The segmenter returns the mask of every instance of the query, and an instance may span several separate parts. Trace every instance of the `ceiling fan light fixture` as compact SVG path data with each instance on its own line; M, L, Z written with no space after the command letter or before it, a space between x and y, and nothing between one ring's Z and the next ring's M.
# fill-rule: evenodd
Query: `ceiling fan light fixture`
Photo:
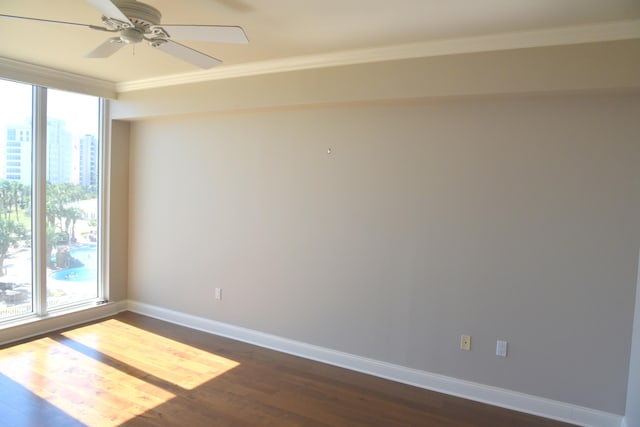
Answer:
M126 28L120 31L120 39L124 42L128 44L133 44L141 42L144 38L144 34L136 28Z

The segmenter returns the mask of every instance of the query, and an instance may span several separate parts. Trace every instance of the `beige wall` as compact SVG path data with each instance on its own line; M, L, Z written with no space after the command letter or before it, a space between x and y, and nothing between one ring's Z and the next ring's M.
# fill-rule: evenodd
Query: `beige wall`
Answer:
M640 426L640 405L637 403L640 402L640 290L640 271L638 271L638 276L636 293L635 312L632 343L631 358L629 370L628 388L625 419L627 427Z
M124 93L113 106L114 117L130 121L128 298L134 300L392 363L619 414L625 412L640 239L640 41L627 41L406 60L266 75ZM510 341L507 359L494 356L496 338ZM473 335L473 351L464 353L458 349L460 334ZM224 300L215 302L213 288L223 287Z
M109 243L109 291L108 300L113 301L123 301L127 299L128 264L128 222L129 210L128 205L129 193L128 189L129 183L129 139L130 125L126 122L113 121L111 129L110 186L110 204L109 208L110 216Z
M520 96L350 105L230 114L199 114L138 121L131 124L129 298L135 300L380 360L615 413L624 414L640 235L640 143L640 95ZM496 338L510 341L508 359L494 356ZM473 352L459 351L459 335L473 335ZM224 300L215 302L212 288L223 287Z

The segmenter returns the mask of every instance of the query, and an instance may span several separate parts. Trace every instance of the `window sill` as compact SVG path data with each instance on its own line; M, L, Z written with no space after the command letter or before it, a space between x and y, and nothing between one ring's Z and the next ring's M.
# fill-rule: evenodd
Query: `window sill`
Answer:
M0 330L0 345L5 345L30 338L64 328L114 315L122 311L126 310L126 302L112 302L97 304L94 302L82 304L50 311L46 317L31 316L16 319L16 321L3 324Z

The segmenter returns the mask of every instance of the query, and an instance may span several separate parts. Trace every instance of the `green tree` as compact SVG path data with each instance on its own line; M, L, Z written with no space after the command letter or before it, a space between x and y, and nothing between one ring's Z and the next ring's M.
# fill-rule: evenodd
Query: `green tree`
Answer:
M57 242L58 238L58 234L54 228L47 224L46 231L46 243L47 249L46 253L47 257L47 266L50 268L55 268L55 262L53 259L53 251Z
M10 181L11 185L10 186L12 194L12 200L15 211L15 218L18 223L20 220L20 212L24 207L24 201L25 185L18 181Z
M52 230L48 235L47 241L51 248L60 242L67 242L70 237L75 240L75 228L76 222L84 217L85 212L72 204L78 201L96 198L97 194L96 189L75 184L64 183L60 184L55 184L47 183L47 198L46 207L47 227Z
M9 249L25 238L26 232L22 224L2 218L0 220L0 275L4 275L4 261Z
M74 240L76 239L75 234L75 225L77 221L83 218L85 213L82 209L75 207L66 208L64 212L65 220L65 227L64 231ZM69 227L71 224L71 230L69 233Z
M12 202L11 197L12 199L11 183L7 180L0 180L0 208L4 220L8 220L8 216L12 210Z
M72 184L65 183L61 184L47 184L47 198L46 205L48 221L52 228L57 229L60 231L65 231L64 221L67 211L67 207L69 204L82 199L82 187Z

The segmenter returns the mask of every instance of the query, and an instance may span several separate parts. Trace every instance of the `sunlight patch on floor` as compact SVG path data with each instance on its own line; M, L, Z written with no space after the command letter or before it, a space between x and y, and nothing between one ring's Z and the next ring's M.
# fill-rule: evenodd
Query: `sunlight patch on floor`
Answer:
M72 349L50 338L43 338L35 341L11 347L0 351L0 373L14 381L86 425L117 426L173 398L174 394L132 376Z
M239 365L239 363L234 361L153 333L117 320L113 319L66 332L62 335L86 346L96 350L105 355L166 381L185 389L192 389L218 376Z
M109 427L120 425L171 400L176 395L170 391L176 387L187 390L191 390L239 365L234 361L116 320L112 319L0 350L0 373L84 424Z

